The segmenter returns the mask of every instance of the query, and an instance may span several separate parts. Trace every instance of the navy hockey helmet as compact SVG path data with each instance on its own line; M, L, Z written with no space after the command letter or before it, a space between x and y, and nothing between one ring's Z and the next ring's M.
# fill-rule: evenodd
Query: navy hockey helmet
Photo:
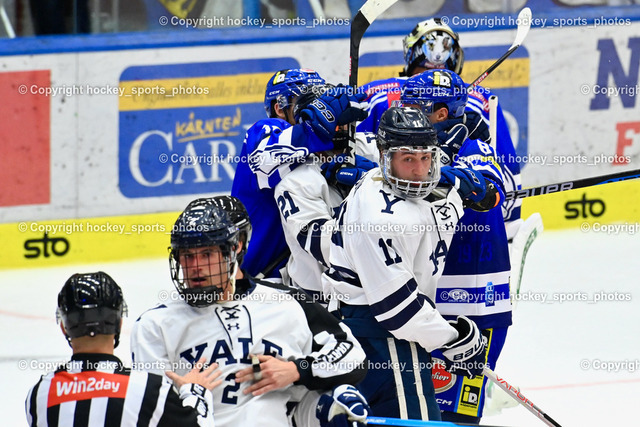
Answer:
M401 101L403 105L419 105L428 116L439 108L442 104L447 107L450 117L454 118L463 116L468 97L466 85L460 77L454 72L447 70L427 70L408 79L403 86L401 96Z
M127 309L121 289L109 275L100 271L89 273L78 273L71 276L65 283L58 295L58 300L56 316L64 327L65 334L69 342L74 338L103 334L107 335L114 334L115 338L114 346L118 347L122 316L126 315Z
M247 251L252 232L252 227L248 213L245 207L241 201L235 197L227 195L211 197L211 199L215 204L226 212L235 226L238 227L239 233L239 240L242 244L242 248L237 255L237 262L240 267L242 264L243 258Z
M411 76L417 66L427 69L448 69L461 74L464 62L464 52L459 43L459 35L439 18L432 18L418 23L411 32L403 40L403 47L405 66L401 75Z
M383 177L395 193L403 197L416 198L424 198L436 187L440 178L440 150L438 143L437 134L432 124L420 109L409 107L391 107L382 115L379 125L376 141L381 153L381 169ZM392 157L399 152L429 154L431 158L428 174L423 180L417 181L400 178L394 172L392 166Z
M170 264L172 281L177 290L188 304L197 307L208 306L220 300L220 295L229 283L234 286L237 263L237 251L239 238L239 229L230 218L229 214L210 198L201 198L191 202L180 215L176 221L171 233Z
M264 102L264 106L268 117L275 117L274 104L277 102L279 106L283 109L289 106L295 97L305 93L313 86L325 84L325 80L315 71L307 69L286 69L276 72L269 80L266 87Z

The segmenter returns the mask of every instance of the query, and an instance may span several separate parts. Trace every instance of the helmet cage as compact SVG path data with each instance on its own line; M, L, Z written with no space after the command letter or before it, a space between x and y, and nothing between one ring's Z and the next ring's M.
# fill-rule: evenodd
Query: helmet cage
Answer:
M229 283L233 286L237 269L237 256L236 254L237 244L233 245L222 245L218 247L221 253L221 260L216 266L210 259L204 264L199 264L200 258L197 251L196 254L185 255L184 251L190 249L202 249L202 247L196 248L172 248L170 251L170 261L171 277L176 289L184 301L190 305L196 307L205 307L217 302L223 302L224 295L223 294ZM200 274L196 277L190 277L190 268L182 264L181 260L188 256L194 256L196 264L194 271L200 271L207 270L209 274ZM216 285L193 287L189 283L190 280L202 282L211 282ZM212 271L216 271L217 273L211 274Z
M171 243L169 260L172 280L176 289L188 304L197 307L207 306L221 301L222 293L229 284L234 285L237 266L237 251L240 231L231 219L229 214L214 200L210 198L203 198L192 201L179 217L174 225L171 236ZM222 260L216 265L211 263L214 257ZM185 260L190 260L191 265L182 265ZM200 261L206 260L206 264L198 265ZM220 257L213 253L220 251ZM197 275L190 278L190 273ZM211 284L207 286L200 286L207 283ZM205 248L211 248L208 252Z
M395 193L401 197L416 198L423 198L429 195L438 184L440 177L440 162L441 152L438 146L419 147L415 146L394 146L383 150L381 154L381 170L384 179ZM419 154L431 154L431 163L426 179L421 181L416 181L400 178L394 175L392 164L393 155L401 151Z

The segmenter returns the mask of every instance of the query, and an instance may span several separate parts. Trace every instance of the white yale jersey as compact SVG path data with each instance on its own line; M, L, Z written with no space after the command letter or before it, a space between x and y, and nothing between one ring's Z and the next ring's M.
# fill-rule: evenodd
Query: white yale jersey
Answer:
M182 374L191 370L191 363L204 356L208 363L219 363L224 383L213 389L214 415L216 426L232 426L255 425L283 426L288 425L285 407L288 400L297 400L314 385L322 386L340 383L359 368L358 364L364 362L364 354L359 346L351 344L354 340L349 331L311 332L316 327L306 318L300 299L286 291L245 280L239 280L236 291L237 300L200 308L195 308L180 300L160 305L144 313L135 324L131 336L133 367L163 374L168 368ZM301 384L255 396L242 393L252 382L235 383L235 373L251 365L251 355L273 355L284 360L294 360L304 368L308 368L309 374L301 371ZM335 358L345 365L339 366L331 364ZM342 360L334 356L334 351L344 356ZM315 351L319 345L323 349Z
M330 309L336 308L335 301L340 300L339 304L369 306L373 316L379 324L397 338L416 342L429 351L438 348L456 338L457 333L442 317L434 307L436 283L443 271L445 258L457 223L463 212L462 201L455 190L449 190L444 198L439 199L432 195L424 199L401 198L383 180L381 171L377 168L368 172L343 202L339 213L330 251L330 268L323 276L324 294L336 293L330 304Z

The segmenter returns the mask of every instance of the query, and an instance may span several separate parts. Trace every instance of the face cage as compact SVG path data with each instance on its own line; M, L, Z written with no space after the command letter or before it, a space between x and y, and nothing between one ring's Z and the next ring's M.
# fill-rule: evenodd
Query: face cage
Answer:
M287 108L292 105L295 98L306 93L314 87L309 85L300 83L297 83L290 86L287 94L281 94L276 98L276 102L283 111Z
M382 173L385 180L396 194L402 197L415 198L423 198L429 195L438 184L440 177L440 173L441 151L439 147L433 146L428 148L407 146L402 146L398 147L392 147L382 151ZM415 181L403 179L394 176L391 167L391 161L394 153L404 151L414 153L431 153L432 157L427 181Z
M222 256L222 260L217 267L219 273L206 276L198 276L203 279L218 278L214 281L222 286L205 286L194 288L189 287L187 274L185 273L185 269L180 262L180 250L191 249L198 249L196 248L188 248L170 249L170 261L171 277L175 287L183 300L188 304L195 307L204 307L223 302L225 287L229 291L233 292L235 285L235 277L238 267L236 252L237 246L219 246ZM212 264L208 264L209 270L216 270L216 267L212 267ZM224 285L228 282L228 286Z
M398 101L394 101L394 106L401 107L412 107L416 108L415 106L421 110L427 117L434 112L433 111L436 102L432 101L427 101L416 99L405 99L404 101L400 100Z

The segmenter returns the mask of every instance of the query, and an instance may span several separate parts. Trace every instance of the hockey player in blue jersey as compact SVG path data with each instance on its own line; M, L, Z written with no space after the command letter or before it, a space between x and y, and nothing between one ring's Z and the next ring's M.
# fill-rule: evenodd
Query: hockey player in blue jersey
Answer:
M288 250L281 224L279 210L274 198L273 190L283 177L305 161L310 154L335 149L334 139L337 127L365 117L364 93L354 94L340 88L318 97L301 109L296 107L295 102L297 98L324 84L324 80L315 71L304 69L290 69L276 72L267 83L264 103L268 118L257 122L247 131L241 154L241 161L237 167L231 194L241 200L247 209L253 226L252 244L248 249L242 266L245 271L253 276L261 275L270 278L280 278L279 270L286 265Z
M418 23L411 32L403 40L403 49L405 65L399 77L374 81L360 87L367 93L368 109L369 116L358 127L359 131L375 132L382 113L400 98L401 89L407 78L429 69L448 69L460 75L464 64L464 52L459 43L459 35L439 18L432 18ZM480 139L485 142L490 142L488 126L489 120L488 100L491 95L491 91L479 86L475 90L470 92L464 116L457 117L438 126L440 130L463 122L468 129L470 139ZM496 149L498 162L502 169L504 177L504 187L506 192L521 189L520 167L516 160L515 150L502 109L498 104L497 117L497 141L493 142ZM509 238L515 235L521 222L520 217L521 200L512 200L502 204L502 211Z
M479 172L488 185L498 190L494 205L467 204L447 253L443 272L437 284L436 306L445 319L454 319L459 315L464 315L475 322L487 339L488 365L493 369L504 343L508 326L511 325L511 308L509 286L510 267L507 237L499 204L503 201L503 175L496 161L495 152L492 147L483 141L464 138L467 134L467 128L459 122L448 133L458 136L450 139L448 144L441 143L441 148L447 155L450 166L443 166L441 180L455 186L458 181L463 183L469 167ZM458 75L448 70L429 70L409 78L403 87L401 98L403 105L420 106L435 125L446 120L452 121L463 115L467 96L466 86ZM471 379L440 372L441 387L436 389L436 396L443 412L443 420L471 423L480 423L484 399L482 376ZM442 358L436 351L433 357Z

